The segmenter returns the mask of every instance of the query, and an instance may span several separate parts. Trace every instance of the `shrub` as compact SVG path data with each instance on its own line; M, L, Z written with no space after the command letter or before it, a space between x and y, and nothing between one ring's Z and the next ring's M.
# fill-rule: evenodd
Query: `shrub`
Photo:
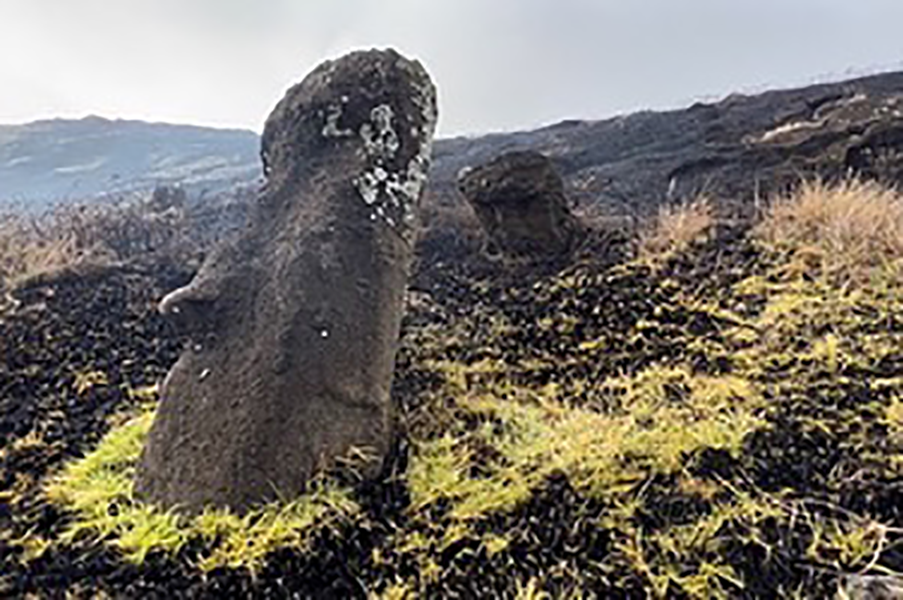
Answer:
M162 206L157 202L134 202L127 204L97 203L59 206L42 215L27 215L23 213L10 213L0 216L0 289L8 288L17 282L41 274L87 264L103 264L128 261L153 255L183 260L199 251L199 246L194 237L190 218L184 206Z
M794 192L773 202L755 231L758 238L777 249L793 254L800 266L817 270L829 276L849 279L864 275L868 270L900 261L903 257L903 198L897 191L873 182L850 180L831 186L818 181L805 183Z
M102 250L83 236L77 235L78 225L64 225L64 221L57 212L42 218L31 217L15 214L7 214L0 217L0 288L6 288L17 281L42 273L59 269L89 260L99 261Z
M694 241L704 236L715 222L713 207L709 198L702 196L694 200L675 205L665 205L660 208L656 217L648 228L640 233L638 246L640 258L654 260L663 259L683 250Z

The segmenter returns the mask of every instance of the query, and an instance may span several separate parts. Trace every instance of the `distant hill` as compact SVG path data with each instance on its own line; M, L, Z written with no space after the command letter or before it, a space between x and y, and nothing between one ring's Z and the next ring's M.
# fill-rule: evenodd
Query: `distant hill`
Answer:
M618 212L645 212L666 200L678 200L703 193L748 204L749 199L779 191L809 175L831 179L856 173L892 185L903 185L903 71L748 96L735 94L713 104L698 103L685 109L662 112L645 111L598 121L570 120L536 130L437 140L429 186L442 202L458 202L453 183L460 168L476 165L508 150L531 149L551 156L578 200L596 203ZM51 202L81 200L101 194L150 189L159 184L180 184L194 196L252 182L260 176L259 139L254 132L87 117L81 120L52 120L14 126L0 126L0 199L39 207Z
M676 201L704 194L748 208L753 200L781 192L805 178L815 177L830 180L857 175L892 186L903 186L903 72L892 72L849 80L751 95L734 94L714 103L697 103L685 109L660 112L644 111L599 121L569 120L534 131L441 140L435 147L431 186L447 190L461 168L485 162L503 151L530 149L547 154L570 185L572 197L618 212L645 213L666 201Z
M238 183L251 181L260 175L258 135L251 131L217 129L126 120L111 120L93 116L78 120L53 119L18 125L0 126L0 201L20 203L32 207L41 207L51 203L79 200L100 195L150 189L159 184L180 184L195 193L220 191Z

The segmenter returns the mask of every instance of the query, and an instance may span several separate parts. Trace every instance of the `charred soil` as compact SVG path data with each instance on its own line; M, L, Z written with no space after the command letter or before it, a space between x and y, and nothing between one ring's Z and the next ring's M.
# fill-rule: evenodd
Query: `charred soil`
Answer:
M395 375L396 443L379 479L372 481L340 480L355 510L312 526L304 541L269 550L254 566L209 562L222 540L191 535L171 550L152 549L135 561L119 530L65 536L83 516L48 498L47 482L96 448L101 439L154 400L154 388L177 357L181 344L153 310L157 300L191 276L170 266L121 267L47 278L19 287L0 324L0 595L151 597L511 597L724 597L831 596L850 576L903 571L903 353L903 304L897 272L874 272L868 286L837 285L798 258L757 242L747 226L718 226L706 238L656 261L614 261L587 255L572 263L512 272L487 262L422 260L411 287ZM124 496L112 512L137 502Z

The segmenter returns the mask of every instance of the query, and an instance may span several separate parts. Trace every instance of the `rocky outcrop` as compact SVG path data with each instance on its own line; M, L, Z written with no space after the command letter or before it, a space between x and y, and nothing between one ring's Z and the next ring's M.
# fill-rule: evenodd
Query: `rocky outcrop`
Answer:
M880 576L852 575L846 578L845 584L835 597L853 600L898 600L903 597L903 579L895 576Z
M137 491L153 502L194 513L208 504L242 509L274 497L297 495L319 469L350 458L365 475L377 468L390 443L390 391L418 202L426 180L436 115L435 91L424 68L391 51L358 52L320 66L289 91L267 120L262 142L262 155L267 182L250 227L235 243L220 247L205 262L194 281L164 298L159 309L182 325L193 340L164 382L161 403L140 465Z
M569 209L562 181L549 159L536 152L525 151L506 153L485 164L462 171L458 181L459 190L473 208L489 240L489 248L511 258L555 258L567 255L573 247L577 234L577 223Z

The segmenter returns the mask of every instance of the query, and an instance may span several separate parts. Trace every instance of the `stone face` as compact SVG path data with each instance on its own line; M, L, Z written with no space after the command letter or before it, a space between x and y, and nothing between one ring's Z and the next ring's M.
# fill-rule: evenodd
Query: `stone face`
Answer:
M192 283L164 297L159 309L190 334L191 342L164 382L160 406L139 467L137 491L153 502L194 513L208 504L243 509L256 503L301 492L318 470L352 456L367 456L359 466L366 475L377 469L390 443L390 389L412 249L415 210L426 180L436 116L435 90L424 68L391 50L359 52L322 64L288 92L269 117L262 137L262 157L267 181L249 228L233 244L220 247L207 259Z
M577 222L569 209L562 181L549 159L536 152L525 151L505 153L478 167L464 170L459 176L458 185L460 191L474 209L492 245L507 257L551 258L566 255L572 248L578 231Z

